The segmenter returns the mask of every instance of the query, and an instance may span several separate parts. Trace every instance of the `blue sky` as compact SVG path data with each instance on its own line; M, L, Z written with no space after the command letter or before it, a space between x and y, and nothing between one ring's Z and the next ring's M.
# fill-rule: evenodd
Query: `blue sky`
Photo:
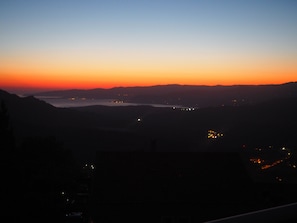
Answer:
M196 1L179 0L123 1L115 1L111 0L105 1L65 1L61 0L57 1L19 1L11 0L9 1L1 1L0 6L1 36L2 40L1 48L6 46L11 47L18 46L29 47L37 47L39 42L44 46L53 47L66 44L72 44L71 41L79 45L100 44L117 41L126 45L142 44L146 42L154 47L169 42L178 46L183 45L194 47L199 43L212 44L218 44L222 42L238 44L248 48L253 46L257 48L271 44L284 46L288 45L289 51L295 44L295 39L297 32L297 2L293 0L244 0L212 0Z
M9 70L8 64L21 62L30 64L29 58L33 61L42 58L54 61L53 66L55 65L55 55L63 55L74 63L87 57L92 61L101 61L105 63L116 64L122 60L131 67L133 61L142 60L138 63L143 67L158 66L158 60L167 64L181 62L180 69L191 66L195 61L203 67L213 62L214 66L221 63L236 63L240 58L244 66L249 66L263 60L263 64L274 63L281 60L280 66L293 66L297 61L297 0L291 0L161 0L139 1L111 0L106 1L84 0L62 0L40 1L2 0L0 4L0 59L7 61L2 64L5 70ZM192 80L204 80L205 77L193 76ZM198 73L199 67L190 68ZM218 75L218 83L223 82ZM292 67L293 71L297 67Z

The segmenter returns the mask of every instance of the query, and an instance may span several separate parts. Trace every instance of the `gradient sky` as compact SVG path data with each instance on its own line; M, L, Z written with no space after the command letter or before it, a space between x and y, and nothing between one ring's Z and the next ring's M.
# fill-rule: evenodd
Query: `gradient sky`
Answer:
M0 5L0 89L33 88L46 89L89 88L104 87L167 84L214 85L251 84L274 84L297 81L297 0L291 0L134 0L102 1L90 0L51 0L47 1L33 0L1 0Z

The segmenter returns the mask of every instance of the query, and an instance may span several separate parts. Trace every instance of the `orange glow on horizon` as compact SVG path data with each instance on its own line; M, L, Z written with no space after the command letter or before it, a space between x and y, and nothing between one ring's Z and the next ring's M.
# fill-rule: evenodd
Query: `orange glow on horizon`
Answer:
M145 63L145 60L140 60L136 63L127 59L123 61L115 61L114 65L111 61L101 62L102 66L97 64L92 61L75 63L75 61L55 61L47 62L42 59L34 63L29 60L25 61L11 60L2 61L0 68L0 88L53 89L81 89L104 88L120 87L145 86L174 84L189 85L207 85L211 86L218 85L251 85L274 84L280 84L297 80L297 68L293 61L279 63L272 61L264 61L258 62L246 60L246 62L236 61L233 63L227 60L214 63L207 61L196 62L192 61L183 61L179 62L176 60L165 60L163 64L156 60Z
M287 82L296 81L297 78L293 79L294 75L286 75L291 78L281 78L281 75L271 75L271 78L266 79L262 78L255 79L254 76L265 77L265 73L259 73L261 74L254 75L249 78L245 78L241 79L240 76L221 79L218 77L211 74L206 76L201 76L200 78L196 78L191 75L184 75L180 78L177 76L173 76L169 78L156 75L155 77L139 77L131 75L124 78L119 77L122 75L116 75L109 78L106 76L105 78L95 77L92 75L71 76L67 77L63 76L59 77L51 76L25 75L5 75L1 80L0 88L23 88L32 89L36 88L41 89L83 89L104 88L123 87L146 86L174 84L189 85L207 85L211 86L220 85L254 85L277 84L282 84Z
M241 1L235 4L230 2L214 4L209 1L190 1L186 3L182 1L134 1L116 4L112 1L106 1L103 5L102 1L75 1L75 5L67 2L54 0L52 1L39 1L40 4L29 4L25 1L17 1L11 4L1 4L0 11L1 40L0 45L0 89L83 89L176 84L185 85L256 85L279 84L297 81L297 36L296 25L297 17L295 1L255 1L251 4Z

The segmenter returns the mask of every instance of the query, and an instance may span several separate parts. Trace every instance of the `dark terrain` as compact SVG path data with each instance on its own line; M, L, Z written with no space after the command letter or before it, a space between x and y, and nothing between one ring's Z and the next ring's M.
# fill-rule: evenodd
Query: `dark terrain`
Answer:
M129 206L129 211L135 211L135 204L140 212L167 221L165 215L172 216L172 212L161 213L160 210L180 210L179 215L188 217L199 222L297 201L296 186L297 107L296 82L279 86L264 86L260 88L254 86L238 87L230 87L226 94L222 94L223 86L217 87L214 94L197 94L198 88L191 86L185 86L184 101L180 105L192 107L174 108L164 108L148 106L127 106L115 107L95 106L75 108L57 108L31 96L23 98L0 90L1 112L1 147L4 159L2 163L7 174L8 192L13 188L8 185L19 186L18 193L12 193L16 202L7 194L6 200L17 212L27 205L26 215L16 217L37 219L38 213L43 214L38 219L48 218L49 223L53 218L63 222L70 220L63 217L69 208L75 207L64 203L61 193L68 190L77 201L82 200L74 209L82 211L86 214L88 209L95 220L105 218L95 210L102 209L111 215L115 214L120 216L123 212L112 212L115 207L121 209ZM150 95L147 103L157 103L164 102L164 98L175 98L181 86L168 86L176 92L161 96L162 92L157 86L155 91L146 91L155 95L153 101ZM88 190L83 193L92 197L82 198L77 196L81 185ZM136 102L146 98L144 93L128 100ZM108 188L104 202L100 201L100 191ZM145 211L151 205L156 205L155 213L149 213ZM81 92L75 96L72 90L68 97L87 97ZM224 183L217 177L225 174L228 180ZM203 179L200 169L204 169L207 178ZM147 200L148 192L157 194L151 196L152 200ZM204 214L195 212L195 208L202 208ZM175 99L171 101L165 100L170 104L177 104ZM129 96L134 89L125 89ZM52 214L46 211L54 207ZM211 91L206 86L203 92ZM200 96L201 102L194 103ZM125 193L132 197L125 199ZM183 190L190 190L184 195ZM117 95L122 94L113 90Z

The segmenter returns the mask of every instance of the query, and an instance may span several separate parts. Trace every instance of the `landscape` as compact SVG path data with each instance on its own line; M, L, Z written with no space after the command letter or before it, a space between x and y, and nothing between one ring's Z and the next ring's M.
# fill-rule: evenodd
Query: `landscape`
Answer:
M193 216L193 207L198 208L200 199L207 203L210 195L205 198L197 192L191 192L195 200L180 195L186 202L193 202L196 206L186 208L186 215L182 207L178 208L187 219L212 220L213 216L222 217L255 210L295 201L297 195L293 189L296 182L297 108L297 84L293 82L280 85L266 86L254 86L212 87L201 95L188 92L199 92L206 87L191 86L189 91L188 86L159 86L155 87L109 89L110 94L100 94L100 90L80 91L67 91L36 93L37 96L62 97L68 100L86 100L97 97L117 101L139 103L138 98L146 98L146 103L163 103L159 99L168 95L183 96L183 102L173 101L174 106L138 105L114 105L106 106L98 105L79 107L55 107L33 95L22 97L1 90L1 118L4 122L1 127L1 141L4 147L13 147L13 153L7 148L5 152L12 157L11 163L21 159L20 166L48 172L49 176L42 180L32 172L32 179L22 179L27 183L42 183L55 179L54 190L69 190L73 194L79 185L97 184L102 186L102 182L97 182L95 171L99 169L98 163L104 163L101 171L106 171L107 182L117 181L107 167L113 163L112 168L128 168L121 176L131 177L130 187L123 189L129 180L123 180L121 188L109 190L115 197L115 191L123 191L118 195L135 192L131 190L133 184L146 183L140 187L148 191L152 182L159 183L159 178L147 183L146 178L139 178L148 167L160 169L157 175L153 172L145 173L154 178L166 170L165 175L174 171L184 171L188 178L193 181L190 185L186 180L176 189L176 182L172 182L173 178L168 176L175 193L181 193L186 187L195 186L198 191L203 189L213 194L211 187L227 183L229 196L235 200L229 203L228 198L221 198L217 193L223 193L218 190L213 197L211 209L205 208L207 214L210 210L219 212L210 216L199 214L200 218ZM212 177L196 181L190 177L200 168L208 168L209 162L217 169L209 170ZM245 193L257 193L256 200L249 204L251 197L235 197L244 186ZM94 201L90 197L85 205L80 204L81 212L88 203L90 209L94 208ZM129 154L116 156L129 156L122 159L117 157L113 161L110 154ZM220 96L219 100L211 100L206 104L204 98L216 98L216 91ZM231 179L225 183L216 177L225 175ZM165 195L155 188L154 193L161 193L156 199L161 199ZM222 208L226 203L232 207L232 211ZM57 169L49 170L47 165L57 165ZM41 186L40 191L43 197L47 194ZM259 92L263 92L262 97L254 97ZM131 98L118 96L134 94ZM145 199L136 202L142 202L147 210ZM28 163L24 157L28 157L33 163ZM67 210L66 205L57 213ZM91 196L90 187L85 194ZM100 155L109 157L101 160ZM50 176L59 170L57 176ZM189 162L187 168L183 162ZM75 179L75 183L66 182ZM69 205L69 209L78 207ZM148 165L141 165L140 160ZM124 202L131 203L130 198ZM207 189L199 184L207 185ZM109 158L111 163L105 163ZM123 167L121 162L127 162ZM167 165L173 165L169 170ZM157 87L159 92L153 91ZM232 173L236 168L238 172ZM197 161L201 167L197 167ZM170 195L168 199L173 199Z
M47 1L25 0L0 1L0 111L1 195L2 218L10 222L51 223L116 223L120 222L151 223L241 223L251 222L282 223L297 222L297 1L291 0L86 0L55 0Z

